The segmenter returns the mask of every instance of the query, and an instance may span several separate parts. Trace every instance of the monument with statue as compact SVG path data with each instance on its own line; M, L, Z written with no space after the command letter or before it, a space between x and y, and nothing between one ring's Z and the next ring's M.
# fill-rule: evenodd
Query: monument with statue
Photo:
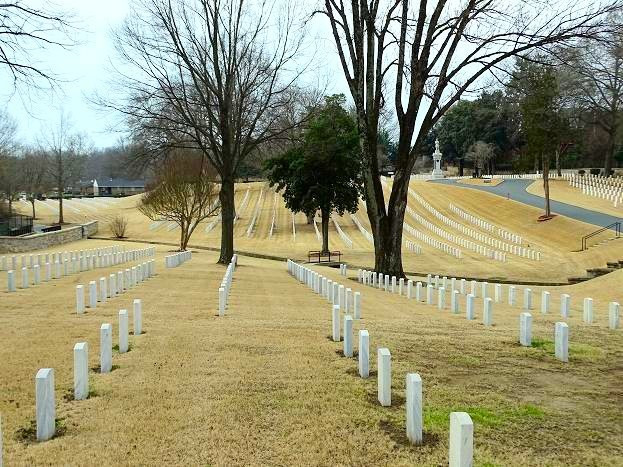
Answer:
M433 169L431 175L433 179L440 179L444 177L441 167L441 163L442 155L439 145L440 145L439 140L435 140L435 151L433 155Z

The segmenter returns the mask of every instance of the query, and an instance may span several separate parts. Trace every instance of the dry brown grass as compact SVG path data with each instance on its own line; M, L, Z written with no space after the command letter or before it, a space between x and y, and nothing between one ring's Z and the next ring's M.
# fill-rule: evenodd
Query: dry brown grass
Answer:
M463 248L463 259L457 259L420 242L424 252L419 256L404 249L403 260L405 271L473 277L486 279L564 282L570 277L586 275L586 268L605 267L606 262L623 259L623 239L593 248L585 252L578 252L582 236L595 230L594 226L559 216L548 222L536 222L542 210L477 190L413 180L411 187L444 214L478 231L474 225L468 223L449 210L449 204L453 203L489 221L523 236L527 245L535 246L543 252L545 260L538 262L509 255L507 263L499 263ZM246 209L241 211L234 230L235 247L240 251L303 259L309 250L317 250L320 245L312 225L307 225L304 214L296 214L296 239L292 234L292 216L279 196L275 233L269 237L273 208L273 193L261 182L236 184L236 206L240 206L248 189L250 194ZM128 235L132 240L162 242L179 244L179 229L168 230L169 223L164 223L152 229L153 223L135 209L139 196L134 196L115 201L107 208L98 207L104 200L73 200L66 204L81 212L65 209L66 218L73 222L81 222L88 218L100 219L100 236L113 236L107 225L117 215L125 216L132 228ZM373 247L358 230L350 216L339 217L339 224L353 242L353 249L346 246L331 223L329 245L331 249L343 251L346 262L372 269L374 262ZM198 226L190 241L190 246L216 247L220 246L220 224L207 234L204 229L213 219L209 219ZM409 206L435 224L454 233L458 233L440 222L418 204L413 198L409 197ZM260 213L253 234L246 236L262 186L265 191ZM448 241L423 228L407 215L406 222L440 241ZM361 205L357 217L370 230L365 209ZM415 240L405 233L405 239Z
M79 317L74 313L74 285L103 276L106 270L90 271L12 294L0 293L0 388L6 464L141 465L441 465L447 462L448 415L453 409L470 411L475 423L475 465L620 465L623 452L622 332L606 329L606 302L620 298L621 272L573 287L552 288L552 312L545 317L535 310L533 334L541 346L527 349L517 345L519 309L495 304L493 329L480 325L482 302L476 300L477 320L469 322L462 317L342 279L363 296L363 318L354 328L370 330L372 376L366 381L356 376L356 360L341 357L341 344L330 342L330 305L287 275L285 263L241 257L235 276L227 317L217 318L217 288L224 272L213 253L195 252L192 260L175 269L163 269L164 248L158 247L157 277ZM100 323L112 322L117 343L117 311L131 306L134 297L143 299L145 335L130 338L132 351L112 357L117 369L107 375L89 374L93 398L79 402L63 399L72 386L72 349L75 342L89 341L90 367L98 366ZM34 375L39 367L55 367L58 415L65 434L45 443L28 443L16 438L21 429L29 427L34 417ZM409 446L404 433L404 380L407 372L420 372L424 382L425 446ZM571 361L566 365L554 359L550 347L560 292L572 292L573 308L570 323ZM376 347L387 346L392 352L393 407L381 408L376 401ZM583 296L595 298L595 325L582 325L579 307ZM317 266L323 274L339 281L338 271ZM97 246L105 242L87 241L66 249Z

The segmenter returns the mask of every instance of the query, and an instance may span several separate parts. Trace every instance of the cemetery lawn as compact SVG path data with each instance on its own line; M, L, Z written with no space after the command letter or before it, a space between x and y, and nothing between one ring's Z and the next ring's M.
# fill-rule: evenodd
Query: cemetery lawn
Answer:
M550 180L550 199L558 201L588 209L620 217L623 215L623 206L614 207L613 202L593 196L583 194L581 190L570 186L568 181L562 180ZM544 197L543 180L536 180L527 187L526 191L532 194L539 196Z
M370 333L371 377L363 381L357 375L357 360L342 357L341 344L330 341L331 308L328 302L288 275L285 263L240 256L226 317L217 317L217 289L226 268L215 264L217 253L195 250L192 260L175 269L163 268L167 247L158 246L156 277L80 316L75 315L74 286L110 274L114 268L86 272L11 294L0 292L0 405L6 465L61 464L98 465L443 465L447 464L449 412L460 410L469 412L474 422L474 465L622 465L623 453L623 331L607 329L607 303L621 300L623 270L576 286L547 288L551 293L550 314L539 313L541 288L533 287L533 348L523 348L517 343L520 308L494 304L494 327L482 326L482 300L475 300L476 321L465 321L463 296L460 316L356 283L356 271L349 270L350 279L340 277L337 270L316 266L317 271L362 293L362 320L354 322L354 330L367 329ZM90 368L99 366L99 326L106 321L113 324L113 344L118 344L118 310L131 308L133 298L143 299L143 336L130 336L131 350L123 355L113 352L114 370L109 374L90 373L91 398L78 402L72 400L73 344L88 341ZM45 443L33 442L34 376L39 368L54 367L59 436ZM424 445L409 446L405 433L405 377L408 372L418 372L423 379ZM552 346L554 323L559 320L559 297L562 292L572 294L569 364L555 360ZM376 400L376 347L388 347L392 354L392 407L382 408ZM581 323L581 301L587 295L594 299L595 324ZM112 242L94 240L66 246L70 249L109 246ZM521 304L522 286L516 293Z
M578 253L582 236L595 231L597 227L560 216L544 223L536 220L544 211L479 190L413 180L409 186L440 212L469 228L488 234L451 211L449 205L454 204L474 215L487 220L523 237L525 246L537 249L543 253L543 261L535 261L508 254L506 263L491 260L466 248L462 248L463 257L458 259L411 237L407 231L403 232L404 239L413 241L422 247L422 254L416 254L403 248L404 270L413 273L471 277L490 281L501 280L538 281L548 283L566 283L569 277L585 276L588 268L604 268L609 261L623 260L623 240L614 241ZM236 183L236 204L240 217L234 227L234 241L238 251L288 258L306 258L308 251L319 249L320 244L313 225L308 225L302 213L294 215L296 235L292 231L292 213L286 209L281 195L276 198L264 182ZM88 199L67 201L66 217L71 223L94 219L99 221L98 237L110 237L109 221L119 214L128 220L128 236L131 240L164 243L173 246L179 245L179 229L167 222L155 223L140 213L136 207L140 199L138 195L125 198L107 200L109 207L101 207L103 200ZM342 251L348 264L371 269L374 263L373 246L359 230L349 214L334 217L353 243L352 249L339 236L334 223L330 222L329 249ZM201 222L189 242L192 246L214 248L220 244L221 225L216 218ZM471 238L451 229L425 209L409 194L408 204L411 209L438 227L467 239ZM404 221L438 241L450 243L419 224L408 213ZM39 201L38 216L44 221L55 222L56 214L46 205ZM356 216L363 227L371 231L365 208L361 202ZM248 230L257 209L257 223L248 235ZM29 203L17 204L28 214L30 209ZM275 223L272 237L270 231L274 213ZM257 204L263 189L262 203ZM69 206L81 211L75 213ZM245 207L243 202L249 192Z

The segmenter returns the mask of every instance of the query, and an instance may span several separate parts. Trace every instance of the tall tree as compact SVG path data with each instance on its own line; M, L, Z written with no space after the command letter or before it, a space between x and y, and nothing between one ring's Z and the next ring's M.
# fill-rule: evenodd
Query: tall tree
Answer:
M603 164L605 176L610 176L614 158L617 151L617 140L621 130L621 114L623 110L623 15L615 14L612 19L619 24L620 28L610 33L606 39L598 43L587 42L584 47L574 49L566 71L576 78L573 83L576 90L576 97L586 115L590 117L590 121L598 125L605 133L607 141Z
M27 150L23 155L20 161L20 186L22 191L26 193L26 197L31 204L33 219L36 219L36 210L35 206L37 198L47 191L50 186L49 182L47 162L45 154L40 151Z
M78 180L84 168L86 150L84 138L71 132L71 126L65 114L61 114L57 128L51 130L45 137L45 149L46 167L51 182L58 192L59 206L59 225L64 223L63 201L65 191L70 185Z
M611 1L604 7L589 2L582 8L562 0L549 2L546 9L539 0L516 2L494 2L490 0L469 0L459 4L445 0L411 2L404 0L352 0L348 2L337 0L325 0L323 12L328 18L341 63L355 106L362 150L367 209L375 244L375 270L392 275L403 276L401 252L403 226L410 174L431 129L446 111L466 93L475 87L485 74L500 72L506 59L525 54L534 49L546 50L554 44L572 43L579 38L594 37L608 27L607 13L621 8L621 0ZM396 169L390 197L386 207L376 156L381 110L392 101L399 130ZM394 84L393 99L386 97L390 82Z
M296 61L303 35L296 27L292 6L287 4L282 10L267 0L252 3L240 0L141 0L116 37L119 53L133 72L124 74L122 80L130 96L121 104L107 103L128 116L135 129L149 137L150 154L165 152L171 147L197 149L216 170L220 178L221 236L220 263L228 264L233 254L234 202L234 183L239 169L246 159L264 144L284 135L299 122L299 109L304 108L294 83L299 75Z
M284 190L283 194L287 207L294 212L302 212L309 216L313 216L320 209L322 222L322 252L328 252L328 237L330 216L334 210L342 215L346 210L353 213L357 211L359 197L362 191L361 160L358 135L355 121L344 108L345 98L342 94L326 97L325 105L318 110L303 133L303 143L290 149L280 156L269 159L265 165L271 186L276 185L278 190Z
M550 218L549 171L550 161L560 146L564 131L564 120L561 113L560 94L555 72L552 66L546 65L528 60L519 60L510 85L518 96L523 125L522 129L525 145L521 150L536 160L535 165L542 167L545 199L545 217Z

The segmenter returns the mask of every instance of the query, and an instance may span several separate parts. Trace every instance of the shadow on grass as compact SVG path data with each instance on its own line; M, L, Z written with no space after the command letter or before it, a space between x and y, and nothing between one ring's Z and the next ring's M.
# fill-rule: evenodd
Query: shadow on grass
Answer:
M327 340L328 340L332 342L336 342L332 340L334 339L333 338L332 335L328 335L326 336ZM340 336L340 338L339 342L342 342L343 340L343 336Z
M29 445L37 442L36 435L36 420L30 420L29 425L26 427L19 428L15 433L15 437L16 441ZM64 422L64 418L55 418L55 433L51 439L57 438L63 436L66 432L66 427Z
M112 347L112 350L118 353L119 353L119 345L117 344ZM128 345L128 349L126 353L131 351L132 349L132 345L130 342Z
M423 442L419 445L412 445L406 434L406 430L404 426L398 426L390 421L388 420L379 420L379 428L383 431L397 444L406 447L430 446L432 447L438 445L440 440L439 435L435 433L423 432Z
M405 397L399 395L392 391L391 400L391 407L384 407L384 409L395 410L404 410L404 405L406 401ZM368 392L366 398L369 403L376 406L381 407L381 406L378 400L378 394L375 390L374 392ZM370 373L370 377L373 375Z
M74 392L73 388L68 388L63 395L63 400L67 402L72 402L76 401L74 397ZM100 396L98 392L90 388L89 393L87 399L89 399Z
M101 372L101 366L98 365L91 368L91 370L92 372L100 374ZM113 364L111 368L111 372L116 370L120 368L120 366L118 365Z

